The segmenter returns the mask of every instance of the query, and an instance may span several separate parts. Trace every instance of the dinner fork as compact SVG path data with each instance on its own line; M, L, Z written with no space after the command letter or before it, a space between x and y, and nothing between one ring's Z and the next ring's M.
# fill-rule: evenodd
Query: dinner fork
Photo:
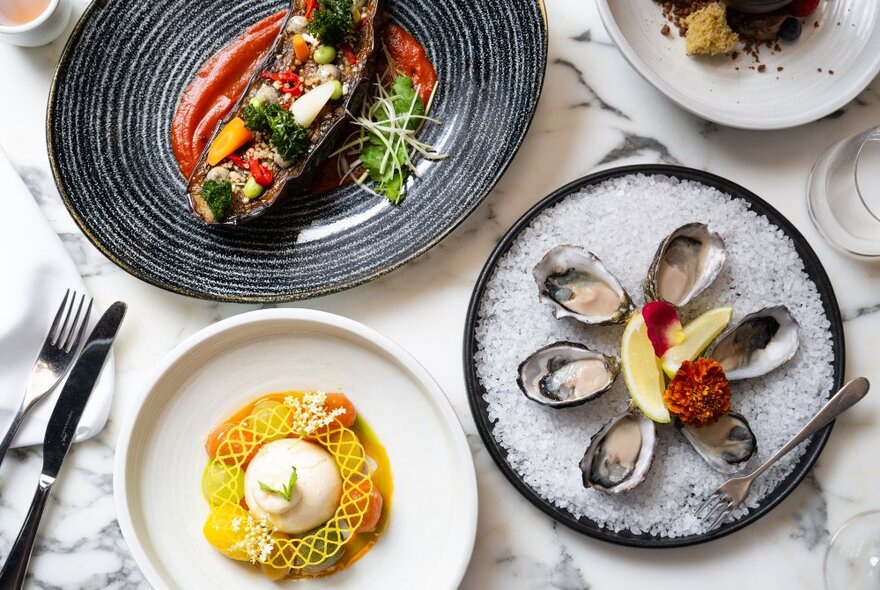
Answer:
M727 519L730 515L747 497L753 482L779 459L808 437L829 423L864 397L869 390L870 384L864 377L857 377L844 385L816 414L808 423L781 448L750 474L732 478L726 481L697 508L695 515L705 522L710 522L708 531L713 529Z
M8 429L0 443L0 462L1 464L25 416L34 405L55 389L72 364L75 357L92 309L92 298L68 289L59 307L36 361L24 395Z

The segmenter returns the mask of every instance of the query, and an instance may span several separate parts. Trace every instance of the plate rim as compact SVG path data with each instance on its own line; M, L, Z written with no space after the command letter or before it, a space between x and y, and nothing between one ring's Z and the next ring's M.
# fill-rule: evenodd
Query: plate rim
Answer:
M652 72L645 61L629 42L613 17L608 0L597 0L597 9L603 25L617 48L629 64L641 77L673 103L688 112L702 119L735 129L752 130L777 130L794 128L823 119L849 103L868 87L880 72L880 53L876 56L873 66L865 71L849 91L840 93L836 99L826 101L825 107L816 109L816 115L798 116L799 110L795 109L795 115L785 119L778 119L774 122L751 124L746 120L721 116L689 104L685 95L681 94L670 84Z
M461 487L465 494L459 498L457 508L468 517L467 529L461 540L461 551L459 561L450 578L453 588L458 586L466 573L475 546L479 505L476 471L469 445L461 422L444 390L425 367L412 355L386 336L358 321L333 313L303 308L272 308L241 313L211 324L186 338L169 351L149 373L126 413L116 442L113 466L114 507L122 535L135 562L149 584L157 588L167 588L165 581L148 557L132 519L128 503L126 478L133 431L145 405L156 385L179 360L224 332L239 329L249 324L281 322L319 324L342 331L371 343L397 362L427 391L440 410L444 420L444 430L450 432L454 441L454 449L464 470Z
M448 226L405 256L357 278L325 287L271 294L254 294L230 295L219 293L209 293L183 287L142 272L115 254L111 246L104 244L90 229L67 191L56 156L57 148L52 126L60 76L68 66L76 44L95 11L103 7L105 3L98 1L90 2L78 20L65 44L53 73L47 103L45 122L45 136L50 167L54 182L66 209L80 230L94 247L114 264L132 276L154 286L173 293L204 300L237 303L281 303L305 300L341 292L378 279L419 258L447 237L475 212L494 190L509 168L522 146L534 120L543 91L549 52L549 24L544 0L525 0L536 3L541 17L542 49L541 62L538 66L536 83L537 89L530 111L520 132L515 138L511 154L490 179L484 194L461 212Z
M532 206L507 231L491 253L478 277L468 306L463 336L463 360L466 391L472 416L484 445L498 468L517 491L533 505L556 521L583 535L617 545L641 548L671 548L697 545L727 536L762 518L784 500L810 472L827 442L834 421L810 437L806 450L793 470L764 499L758 508L733 523L727 523L707 533L677 537L661 537L644 534L636 535L627 531L615 532L599 527L593 520L583 517L577 519L570 513L545 500L523 481L507 461L507 453L492 435L493 424L488 415L488 405L483 396L485 391L476 373L475 353L477 316L486 285L499 260L509 249L519 235L538 214L583 188L616 178L633 174L662 175L703 183L736 198L742 198L748 202L752 211L764 216L791 239L810 279L816 284L830 327L834 355L832 394L844 384L845 346L842 318L832 284L821 262L801 232L784 216L770 204L744 187L722 177L699 169L665 164L638 164L611 168L592 173L572 181L555 190Z

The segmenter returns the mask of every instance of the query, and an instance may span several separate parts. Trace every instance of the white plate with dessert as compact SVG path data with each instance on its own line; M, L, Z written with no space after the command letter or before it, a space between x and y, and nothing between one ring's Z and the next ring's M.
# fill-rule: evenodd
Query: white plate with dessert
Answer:
M781 129L805 124L833 113L853 99L880 73L880 3L868 1L794 0L766 15L748 15L732 8L738 2L762 2L766 0L732 0L728 6L718 2L695 0L691 6L666 0L596 0L605 27L623 55L643 77L681 107L701 117L726 126L748 129Z
M478 493L472 459L462 428L448 400L428 372L403 350L366 326L339 316L305 309L273 309L241 314L208 327L178 345L154 371L124 426L117 449L114 484L120 527L136 561L151 586L157 589L278 588L277 580L296 581L297 588L393 588L417 586L441 590L457 589L469 561L475 539Z

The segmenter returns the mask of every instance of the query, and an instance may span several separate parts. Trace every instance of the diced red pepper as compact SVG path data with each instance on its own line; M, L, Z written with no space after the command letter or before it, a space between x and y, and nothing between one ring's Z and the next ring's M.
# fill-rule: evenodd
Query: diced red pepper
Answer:
M282 72L262 72L261 77L282 83L291 84L298 84L300 81L300 77L295 73L291 71L286 71Z
M262 186L267 186L271 184L273 180L273 175L270 169L260 164L260 162L256 159L251 159L249 163L250 172L255 181Z
M354 65L357 61L357 57L349 43L347 43L340 46L344 56L348 62L350 64Z
M228 159L241 168L246 169L249 167L246 161L235 153L233 153L228 156Z
M305 19L311 19L314 11L318 6L318 0L306 0L305 5Z
M287 94L295 98L300 96L303 92L301 85L294 86L292 87L288 85L284 85L280 90L281 93Z

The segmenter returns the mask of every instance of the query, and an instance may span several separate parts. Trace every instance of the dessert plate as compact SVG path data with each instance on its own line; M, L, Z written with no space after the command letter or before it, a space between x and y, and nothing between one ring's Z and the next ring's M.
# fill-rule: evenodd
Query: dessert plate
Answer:
M711 57L687 57L683 40L675 29L666 37L659 32L666 23L659 4L650 0L596 0L604 26L620 51L638 73L679 106L705 119L727 126L748 129L777 129L798 126L831 114L857 96L880 73L880 3L869 1L850 2L822 0L816 12L805 20L802 35L795 43L783 44L782 50L773 54L766 48L761 48L762 73L749 55L742 54L734 61L727 55Z
M362 324L333 314L303 309L272 309L242 314L214 324L180 343L156 368L124 424L117 448L114 479L115 496L121 531L147 580L155 589L279 588L253 567L229 559L210 546L201 533L209 509L199 485L206 460L203 442L207 433L241 406L265 393L296 389L343 391L351 400L387 449L394 481L389 525L373 549L349 568L321 579L297 581L296 587L347 589L410 587L412 580L420 580L420 587L442 590L457 589L474 547L477 513L477 490L473 463L463 430L443 392L426 370L401 348Z

